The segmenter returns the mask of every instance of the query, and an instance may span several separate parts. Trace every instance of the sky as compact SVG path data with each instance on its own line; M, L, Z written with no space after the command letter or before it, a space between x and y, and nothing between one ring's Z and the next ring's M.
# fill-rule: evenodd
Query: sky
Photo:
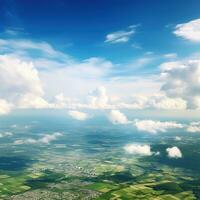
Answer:
M84 0L53 0L49 1L45 0L40 1L28 0L0 0L0 114L7 114L16 109L27 109L31 108L38 109L70 109L71 115L77 115L77 110L86 109L105 109L117 111L121 109L135 109L141 110L152 109L156 111L163 110L181 110L194 110L198 111L200 107L200 16L199 12L200 6L199 0L170 0L166 1L158 0L151 1L143 0ZM82 112L81 119L86 117Z

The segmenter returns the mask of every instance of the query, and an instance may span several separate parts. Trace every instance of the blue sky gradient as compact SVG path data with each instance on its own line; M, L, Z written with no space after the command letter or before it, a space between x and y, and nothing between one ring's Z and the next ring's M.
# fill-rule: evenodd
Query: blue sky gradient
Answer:
M93 1L89 0L83 1L64 1L60 0L56 1L42 1L38 2L34 1L11 0L1 1L0 9L0 27L3 37L7 38L11 37L2 33L7 29L14 29L21 32L14 37L18 38L26 38L38 41L46 41L53 45L55 48L67 53L78 59L85 59L89 57L99 56L111 60L116 63L125 63L150 51L158 54L162 54L174 52L178 53L178 55L183 56L190 54L193 50L199 50L199 45L193 45L179 38L177 39L172 33L175 25L195 19L199 17L200 2L196 0L190 1L173 0L165 1L156 0L152 4L152 1L136 0L132 1L128 0ZM138 25L135 33L127 43L112 45L104 43L105 37L108 33L126 29L131 25ZM134 49L134 45L140 47Z

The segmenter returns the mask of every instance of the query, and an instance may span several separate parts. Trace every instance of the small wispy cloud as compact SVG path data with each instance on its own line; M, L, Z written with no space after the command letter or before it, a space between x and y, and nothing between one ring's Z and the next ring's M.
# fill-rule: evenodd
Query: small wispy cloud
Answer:
M136 27L136 25L132 25L130 26L129 26L127 30L121 30L107 34L106 37L105 41L104 42L113 44L120 43L124 43L128 42L133 34L135 33L137 25Z
M142 49L142 48L141 44L135 43L134 43L130 46L136 49Z
M177 54L175 53L167 53L169 54L164 54L163 57L169 59L173 59L177 58Z
M43 57L52 58L66 61L72 59L68 55L61 52L55 49L53 46L46 42L45 41L39 42L34 41L26 39L0 39L0 44L1 50L0 52L5 53L5 52L8 53L16 54L16 52L20 52L28 56L32 57L31 51L36 51L40 53ZM15 33L11 31L13 30L6 30L9 32L14 34Z
M11 36L17 36L23 34L23 35L28 33L25 33L23 28L19 27L7 27L4 32L6 35Z

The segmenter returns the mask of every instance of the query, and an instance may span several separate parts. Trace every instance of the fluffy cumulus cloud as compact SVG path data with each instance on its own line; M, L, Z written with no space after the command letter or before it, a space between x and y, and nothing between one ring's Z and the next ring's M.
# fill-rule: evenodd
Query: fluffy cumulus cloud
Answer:
M89 115L88 117L88 114L83 112L72 110L73 111L69 111L68 113L72 118L77 120L84 121L84 120L88 119Z
M12 56L4 55L0 55L0 83L1 87L0 94L0 98L5 99L0 101L0 109L1 113L6 113L10 110L11 106L10 106L12 102L17 108L18 105L20 108L22 103L23 107L39 107L35 104L41 104L41 101L43 101L43 106L45 103L45 107L47 103L42 97L44 93L40 79L38 73L38 71L36 70L31 62L29 63L22 61ZM40 99L40 103L39 101L38 99Z
M117 43L124 43L128 42L130 38L135 32L135 30L136 26L131 26L127 29L129 30L122 30L111 33L110 32L107 36L106 34L106 38L105 42L108 43L116 44Z
M124 149L127 153L132 154L140 155L145 156L151 156L152 154L150 145L144 144L129 144L125 146Z
M179 148L175 146L174 147L168 148L166 150L168 154L168 157L171 158L182 158L182 154Z
M197 19L190 21L186 23L176 25L175 29L174 34L185 39L195 42L200 42L200 19Z
M24 62L11 56L5 55L0 55L0 77L1 91L1 95L6 95L12 97L23 94L29 93L33 93L36 95L42 95L43 93L43 89L42 89L40 80L38 75L38 71L34 68L33 64L31 63Z
M200 107L200 60L194 59L187 59L187 60L172 62L168 62L161 65L161 68L162 72L161 77L164 83L161 89L161 90L165 92L166 95L172 98L180 98L186 101L187 103L187 108L194 109L199 109Z
M142 131L151 133L155 134L159 132L165 132L169 129L183 128L185 126L182 124L171 121L164 122L151 120L137 120L137 118L134 122L134 126L136 127L138 131Z
M29 144L48 144L53 141L57 139L59 137L63 135L63 134L59 132L56 132L52 134L48 134L42 135L44 136L38 139L29 138L27 139L22 139L16 140L14 141L14 145Z
M128 124L129 122L127 118L123 113L118 110L111 110L108 116L109 120L114 124Z
M186 131L189 132L193 133L200 132L200 121L196 121L198 122L192 122L187 126Z

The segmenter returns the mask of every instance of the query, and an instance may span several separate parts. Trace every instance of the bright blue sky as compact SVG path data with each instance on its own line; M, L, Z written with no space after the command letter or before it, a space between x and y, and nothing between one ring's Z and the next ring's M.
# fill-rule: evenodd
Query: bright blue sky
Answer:
M200 10L200 1L196 0L171 0L165 1L157 0L153 1L143 0L112 0L106 1L98 0L75 0L71 1L67 0L42 1L26 0L2 0L0 3L0 28L2 37L14 37L3 33L6 29L22 29L22 33L14 36L16 38L26 38L34 40L49 42L53 47L69 54L78 59L84 59L95 56L102 57L110 60L115 63L121 63L128 62L132 59L140 56L149 51L159 54L176 53L181 56L187 55L193 51L200 49L199 45L195 45L176 37L172 32L176 24L183 23L200 17L199 8ZM121 30L126 30L129 25L139 25L133 35L127 43L112 44L108 44L104 42L106 34ZM141 46L141 48L134 48L133 45Z

